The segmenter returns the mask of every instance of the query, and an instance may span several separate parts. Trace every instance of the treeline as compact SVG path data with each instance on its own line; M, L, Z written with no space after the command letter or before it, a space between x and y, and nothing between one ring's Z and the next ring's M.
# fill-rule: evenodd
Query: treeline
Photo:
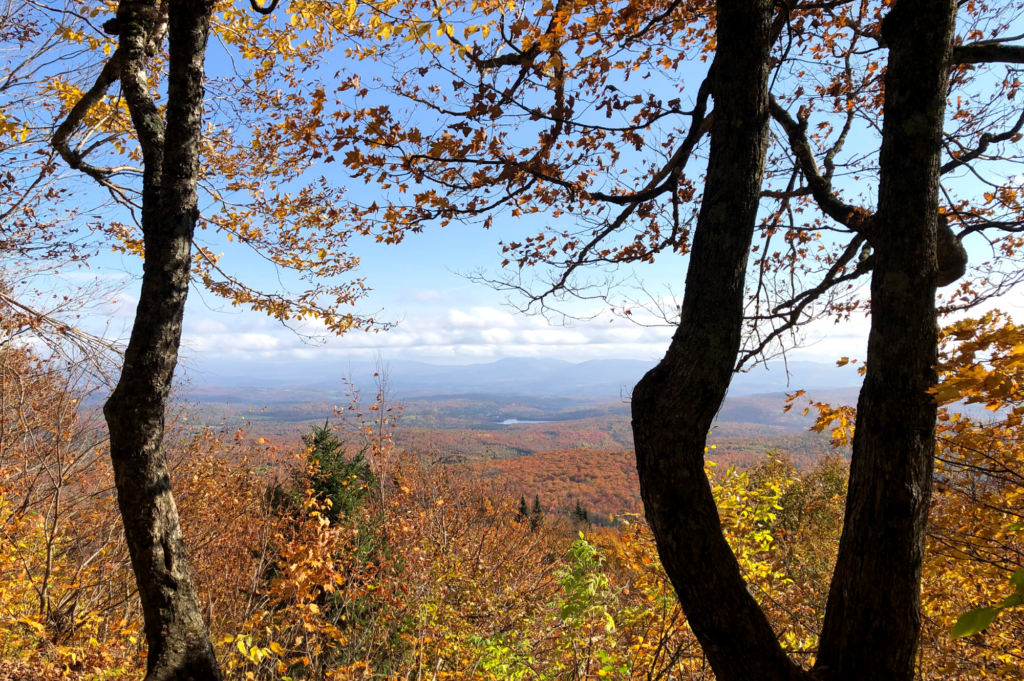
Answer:
M421 402L404 402L403 428L395 433L398 445L415 452L436 451L452 461L463 459L469 462L508 459L574 449L610 451L632 450L633 442L629 417L615 414L578 420L547 423L481 427L473 418L451 416L452 425L443 427L422 427L417 417ZM723 465L754 466L766 450L777 449L784 451L799 466L810 466L823 455L832 451L828 436L812 432L790 432L782 428L761 425L728 422L715 425L708 442L716 448L709 454ZM198 415L202 422L246 425L251 436L256 440L262 437L280 445L297 446L312 421L331 414L333 405L324 403L302 405L303 418L294 420L281 419L282 411L244 408L229 409L200 404Z
M642 512L639 484L633 452L626 450L562 449L498 461L472 463L468 465L475 475L501 481L512 489L530 495L539 495L546 507L558 513L569 514L579 500L588 510L590 521L600 524L611 524L623 514L637 514Z

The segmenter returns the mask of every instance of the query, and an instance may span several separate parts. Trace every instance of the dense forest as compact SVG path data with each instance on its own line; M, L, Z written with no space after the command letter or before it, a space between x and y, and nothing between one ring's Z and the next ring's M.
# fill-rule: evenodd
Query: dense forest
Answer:
M232 678L329 678L404 677L426 668L437 678L703 678L711 672L662 567L645 523L633 452L571 449L468 464L452 463L396 446L395 412L385 403L362 404L369 419L333 419L327 428L308 427L300 447L285 450L242 430L191 426L186 405L173 406L168 426L169 464L200 598L225 675ZM131 565L113 493L102 422L89 404L88 382L76 381L51 363L9 348L3 355L4 535L0 673L14 679L101 679L139 676L145 671L145 642ZM980 634L951 640L949 629L971 607L995 605L1013 592L1002 565L1013 565L1018 532L1006 521L1016 513L1022 458L1014 420L994 426L944 413L939 458L941 479L932 511L923 581L921 673L924 678L976 678L980 669L995 677L1014 678L1024 619L1011 607ZM794 655L812 654L842 525L849 464L838 453L798 468L779 451L740 469L709 463L707 469L727 536L756 595ZM1012 348L1021 340L999 328L989 339L1008 362L995 372L970 378L970 387L998 378L1012 381L1013 398L979 394L1009 407L1017 403L1023 368ZM846 437L833 413L821 412L819 422L838 438Z
M0 0L0 679L195 681L230 679L588 679L817 681L1020 678L1024 675L1024 334L1008 314L1024 276L1023 112L1024 4L1010 0L283 0ZM612 404L577 397L395 401L383 366L368 385L340 384L341 402L277 402L262 410L195 411L181 382L188 299L246 311L295 335L313 357L323 339L392 333L402 320L378 312L360 259L370 247L395 250L412 238L439 239L443 227L492 238L500 257L460 276L502 296L513 311L563 326L615 319L633 328L664 327L658 362ZM869 325L863 356L833 358L863 376L854 392L822 397L795 384L786 394L727 400L734 376L806 346L812 329ZM425 284L395 269L408 292ZM634 335L608 335L624 348Z
M426 427L419 425L414 411L419 405L414 402L404 402L400 427L395 434L396 441L401 448L422 452L434 452L453 461L502 459L562 449L631 449L633 444L629 418L625 416L612 416L540 423L489 423L482 425L474 419L453 418L450 425ZM784 449L797 465L808 466L832 449L828 435L806 430L795 432L791 429L744 423L718 422L708 438L715 449L709 454L715 459L742 466L753 465L768 449ZM198 423L244 426L251 440L263 439L285 446L294 446L311 425L321 424L333 415L333 407L323 404L314 410L304 404L298 419L276 418L258 410L224 410L218 407L197 409L193 420Z

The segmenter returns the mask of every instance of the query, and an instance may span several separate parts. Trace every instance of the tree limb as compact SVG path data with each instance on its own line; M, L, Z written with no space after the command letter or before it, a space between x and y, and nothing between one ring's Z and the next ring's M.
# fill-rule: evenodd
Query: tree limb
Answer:
M995 43L975 43L958 46L953 49L952 64L1002 63L1024 64L1024 46L999 44Z
M773 95L769 95L769 105L771 116L782 126L788 137L791 148L797 158L798 164L808 184L810 191L819 207L827 216L857 232L869 235L871 215L862 208L845 203L834 194L831 183L820 172L806 134L807 128L806 118L795 119L781 106Z
M74 106L51 137L50 144L70 167L88 175L102 184L108 184L112 169L95 166L86 162L83 154L70 148L69 141L71 136L89 113L102 99L113 83L119 80L122 62L122 52L118 48L105 64L93 85Z

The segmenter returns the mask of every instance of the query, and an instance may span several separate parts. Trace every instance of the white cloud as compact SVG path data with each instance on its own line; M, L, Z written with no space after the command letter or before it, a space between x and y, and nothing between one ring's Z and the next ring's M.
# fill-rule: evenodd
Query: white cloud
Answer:
M110 300L106 302L101 306L100 311L102 315L112 318L124 318L133 319L135 315L139 300L135 295L126 291L121 291L113 295Z
M655 360L662 358L674 330L668 327L644 327L607 314L570 326L551 325L542 317L513 314L506 309L492 306L441 307L425 304L388 332L372 333L354 331L341 338L327 337L320 342L304 343L298 334L259 314L247 312L224 315L205 313L190 319L186 325L185 346L194 361L209 363L219 359L280 361L301 360L369 360L379 352L387 359L412 359L429 362L462 363L489 361L508 356L563 359L573 361L607 358ZM857 314L851 320L836 324L828 319L804 327L802 346L786 354L789 359L831 363L843 356L864 360L871 319ZM312 322L299 329L304 334L320 333L324 325ZM1020 299L998 301L995 305L1020 313L1012 303L1019 303Z
M571 326L550 325L544 318L514 314L495 307L477 306L464 309L451 308L432 314L428 311L410 315L390 331L378 333L352 332L342 338L327 338L322 346L311 347L290 331L251 314L239 315L227 323L219 319L206 317L190 322L186 330L186 348L199 355L196 360L209 362L221 357L240 360L260 358L273 361L320 358L341 359L367 359L379 351L390 359L415 359L458 363L482 361L508 356L549 357L580 361L597 358L657 359L663 354L672 333L669 328L643 328L607 315ZM310 324L301 330L306 333L322 328L317 324Z
M820 320L809 325L802 330L803 340L800 347L787 354L790 359L830 363L837 361L842 357L864 360L866 356L867 341L870 330L870 319L860 313L838 324L831 320Z
M456 309L449 310L448 317L451 328L514 328L523 324L522 320L533 320L529 317L517 317L508 312L490 307L475 307L466 312Z
M224 334L230 331L228 324L218 320L206 318L193 321L186 319L187 332L191 335L201 336L215 334Z
M502 328L497 329L483 329L481 336L487 343L495 345L503 345L513 343L514 335L510 330Z
M234 355L240 352L264 352L273 351L283 346L282 339L266 333L198 333L185 336L183 342L188 348L209 357L214 357L220 355Z

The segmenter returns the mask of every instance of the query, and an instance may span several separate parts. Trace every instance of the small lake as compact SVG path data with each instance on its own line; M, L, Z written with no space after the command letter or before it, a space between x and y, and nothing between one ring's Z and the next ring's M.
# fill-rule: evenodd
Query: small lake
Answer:
M547 423L552 421L542 420L519 420L514 418L496 422L500 425L530 424Z

